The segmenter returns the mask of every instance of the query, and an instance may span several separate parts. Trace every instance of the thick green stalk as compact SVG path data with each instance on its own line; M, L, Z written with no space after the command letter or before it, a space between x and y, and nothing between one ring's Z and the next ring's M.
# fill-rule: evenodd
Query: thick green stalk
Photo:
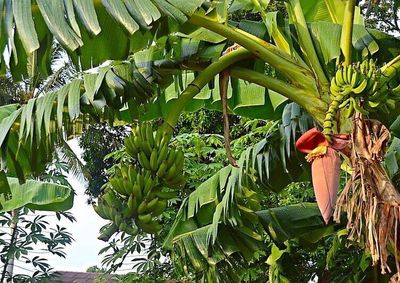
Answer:
M261 39L242 30L210 20L205 16L198 14L194 14L190 17L189 22L197 26L205 28L223 36L232 41L233 41L247 49L260 59L266 62L275 68L284 76L288 78L291 82L297 86L302 87L305 85L315 84L315 80L311 70L304 68L294 59L271 44Z
M381 70L382 73L388 82L390 80L398 74L400 73L400 55L399 55L393 59L382 67Z
M300 46L305 54L306 54L307 58L319 81L323 86L327 87L329 86L329 82L327 78L321 65L309 32L299 0L290 0L288 6L295 28L296 28Z
M176 124L181 113L192 98L198 94L205 85L209 82L217 75L222 71L237 62L245 59L253 55L250 52L243 48L238 48L238 49L228 53L224 55L217 61L213 63L203 70L188 86L182 93L177 100L173 112L169 113L165 120L165 127L173 128Z
M231 76L251 82L272 90L282 95L295 102L301 106L312 115L315 120L321 124L323 122L328 105L324 102L316 95L318 89L312 89L306 90L295 87L284 82L278 79L270 77L264 74L249 69L238 67L232 67L230 71Z
M352 62L352 42L353 26L354 18L355 4L355 0L347 0L342 28L340 45L344 56L344 65L347 66L351 64Z

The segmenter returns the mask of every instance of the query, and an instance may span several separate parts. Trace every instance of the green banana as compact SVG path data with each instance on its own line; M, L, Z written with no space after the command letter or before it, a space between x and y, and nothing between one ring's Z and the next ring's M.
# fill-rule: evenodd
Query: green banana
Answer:
M146 154L143 151L139 153L138 158L140 165L144 168L148 170L151 170L150 162L147 158Z
M153 171L157 171L158 167L157 158L157 150L154 148L152 151L150 158L150 169Z
M158 153L157 162L157 167L160 167L163 161L167 158L168 154L168 145L166 144L164 144L160 149Z
M148 214L139 214L138 217L139 221L142 225L143 222L144 224L149 223L152 219L152 217L150 213Z
M153 149L155 145L155 142L153 134L152 126L149 123L146 128L146 136L147 142L148 142L150 147Z
M133 194L137 200L141 201L143 199L142 190L139 184L135 183L133 187Z
M93 205L93 207L95 211L100 217L104 219L109 220L109 219L108 215L104 212L103 207L100 203L99 205Z
M166 175L165 178L167 181L172 180L177 177L179 173L175 164L173 164L168 170Z
M138 214L142 214L146 211L147 207L147 203L144 201L138 206L137 211Z
M153 210L153 208L157 205L158 201L158 197L156 197L147 203L147 207L146 211L148 212L152 210Z
M163 178L165 176L167 168L168 168L167 162L165 161L163 161L159 167L159 169L158 169L156 174L157 174L158 177Z
M174 198L177 196L177 191L175 190L173 191L157 191L156 190L155 195L158 197L162 199L168 199L166 200Z
M149 223L141 223L141 228L142 228L144 232L152 234L159 232L161 229L162 228L160 224L154 221L150 221Z
M182 150L178 150L176 154L175 161L174 161L176 166L180 172L183 168L184 164L184 154Z
M352 92L356 94L360 94L366 89L367 85L367 80L363 79L362 81L356 88L352 89Z
M157 204L151 212L152 216L155 217L156 217L162 214L165 210L167 206L167 201L165 200L159 200Z

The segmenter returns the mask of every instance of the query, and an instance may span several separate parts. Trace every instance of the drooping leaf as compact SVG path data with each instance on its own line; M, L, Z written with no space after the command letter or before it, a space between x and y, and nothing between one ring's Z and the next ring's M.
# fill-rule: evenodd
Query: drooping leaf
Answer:
M82 41L65 20L65 14L64 5L63 1L41 0L37 0L37 3L47 25L59 42L64 46L70 49L70 50L74 50L83 45Z
M302 204L292 205L290 206L273 208L266 210L256 212L259 217L261 222L266 230L275 241L282 243L289 239L299 238L307 242L316 242L322 237L333 232L333 226L326 226L316 203L304 203Z
M32 17L31 4L31 0L23 0L19 1L14 1L13 6L13 11L15 22L16 28L20 38L24 46L26 53L31 53L39 48L39 43L36 31L34 27L34 23Z
M31 180L28 180L24 185L20 185L17 178L8 178L8 181L12 195L11 200L6 200L4 196L0 196L0 203L3 207L1 212L14 210L23 207L25 207L36 210L49 211L64 211L70 209L73 203L74 194L71 188L62 185Z

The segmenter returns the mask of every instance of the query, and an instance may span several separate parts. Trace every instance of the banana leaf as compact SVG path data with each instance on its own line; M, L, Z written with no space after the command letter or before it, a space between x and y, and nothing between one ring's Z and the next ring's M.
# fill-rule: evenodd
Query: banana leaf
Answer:
M325 225L324 219L322 217L317 204L315 203L303 203L289 206L273 208L256 212L259 217L261 223L273 240L279 243L283 243L287 240L297 238L308 243L314 243L321 239L321 238L333 233L334 229L333 225Z
M72 207L74 198L74 191L69 187L53 183L44 182L32 180L26 180L28 181L20 186L18 178L7 178L11 190L12 198L10 199L5 199L4 196L0 195L0 204L2 207L0 212L5 212L24 207L35 210L48 211L66 211Z

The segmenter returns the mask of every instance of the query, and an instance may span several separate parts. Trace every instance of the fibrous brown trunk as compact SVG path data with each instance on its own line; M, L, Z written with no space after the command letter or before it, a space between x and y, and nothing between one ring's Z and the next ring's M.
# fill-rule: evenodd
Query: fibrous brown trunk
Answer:
M357 114L354 119L354 128L352 134L352 147L350 157L352 169L351 177L339 197L336 206L334 217L336 222L340 222L340 215L342 210L347 211L347 228L349 235L349 239L363 242L371 254L373 265L380 263L380 267L383 274L387 272L393 272L387 264L388 252L388 246L392 247L396 263L397 273L391 278L392 282L400 282L399 246L400 238L400 195L392 183L381 163L383 159L390 136L389 130L377 120L365 120L361 114Z

